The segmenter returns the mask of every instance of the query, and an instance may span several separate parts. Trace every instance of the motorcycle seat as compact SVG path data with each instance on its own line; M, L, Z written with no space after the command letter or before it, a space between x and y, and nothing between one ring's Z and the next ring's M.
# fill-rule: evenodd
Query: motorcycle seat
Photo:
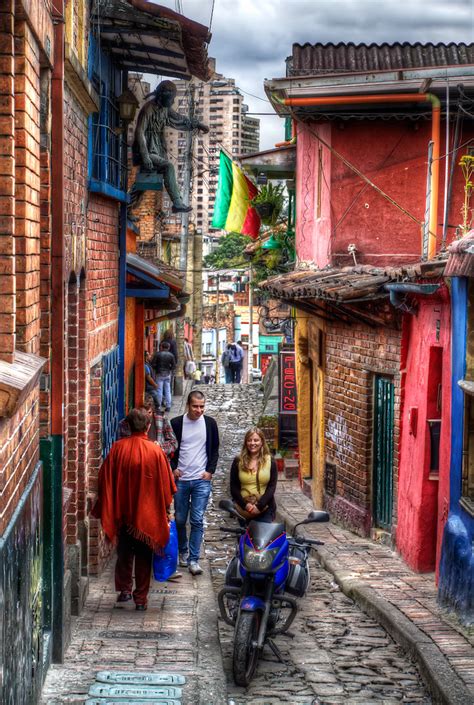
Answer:
M263 549L271 543L277 538L283 534L285 534L285 523L270 523L251 521L248 526L248 533L255 548L259 550Z

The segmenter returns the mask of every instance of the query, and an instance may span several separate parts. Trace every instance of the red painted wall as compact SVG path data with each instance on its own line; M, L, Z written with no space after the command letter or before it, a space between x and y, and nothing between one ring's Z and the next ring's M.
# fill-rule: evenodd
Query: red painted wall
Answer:
M406 365L403 374L403 402L399 469L397 547L405 561L415 570L422 572L433 571L438 562L441 539L445 518L444 507L449 498L450 435L451 423L450 398L451 380L450 347L450 304L447 289L443 288L439 297L419 297L419 307L417 315L406 318L403 333L403 345L406 352ZM438 473L430 471L431 447L427 419L441 418L440 460Z
M422 120L414 122L354 121L350 123L299 124L297 148L297 251L300 259L314 262L320 267L330 263L341 266L354 264L347 250L349 244L356 244L358 263L367 263L381 266L416 261L421 253L421 227L379 194L316 138L318 134L335 150L420 221L424 219L428 143L431 137L431 120ZM461 218L460 211L463 194L463 181L460 168L456 167L449 223L457 225ZM442 222L445 160L441 158L438 223ZM449 228L448 241L454 238L454 228ZM438 246L441 242L442 228L440 224L438 235ZM445 154L444 137L441 143L441 155ZM318 193L321 205L318 213ZM444 136L444 125L440 130Z

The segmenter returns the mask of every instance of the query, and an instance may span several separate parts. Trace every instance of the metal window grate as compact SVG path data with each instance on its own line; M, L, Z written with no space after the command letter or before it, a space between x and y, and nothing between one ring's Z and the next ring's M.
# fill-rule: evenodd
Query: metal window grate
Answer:
M111 447L117 436L118 424L119 369L119 349L117 345L110 353L104 355L102 359L102 454L105 459Z

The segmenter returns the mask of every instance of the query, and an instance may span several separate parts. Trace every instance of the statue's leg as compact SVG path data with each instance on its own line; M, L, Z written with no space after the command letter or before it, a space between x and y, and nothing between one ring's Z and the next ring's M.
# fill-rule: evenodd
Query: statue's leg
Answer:
M182 198L177 181L175 170L173 164L163 159L153 156L152 159L156 167L157 172L163 174L163 179L165 187L173 203L173 212L188 212L192 210L192 206L186 206L183 201Z

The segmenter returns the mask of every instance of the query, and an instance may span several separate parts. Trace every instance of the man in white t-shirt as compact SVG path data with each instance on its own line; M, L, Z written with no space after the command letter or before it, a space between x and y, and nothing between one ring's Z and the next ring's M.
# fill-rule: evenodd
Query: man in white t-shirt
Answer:
M175 505L175 518L178 536L179 556L180 566L187 566L194 576L203 573L198 561L204 532L203 521L211 491L211 481L217 465L219 445L219 439L216 421L211 417L204 415L205 397L201 391L193 390L189 395L187 401L187 413L171 420L172 427L178 441L178 448L171 462L177 489L174 499ZM189 515L190 521L190 534L188 539L186 526Z

